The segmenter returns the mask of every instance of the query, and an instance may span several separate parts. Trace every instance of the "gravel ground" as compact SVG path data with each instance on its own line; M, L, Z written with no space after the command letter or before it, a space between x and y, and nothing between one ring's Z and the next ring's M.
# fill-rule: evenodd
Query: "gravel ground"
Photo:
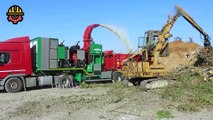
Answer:
M158 94L158 90L154 90L146 92L136 90L132 90L128 89L121 92L117 91L107 87L98 87L96 88L91 88L83 89L79 88L65 89L47 89L35 90L24 92L17 93L13 94L1 92L0 95L0 116L1 116L0 120L158 120L156 113L161 110L169 110L175 117L169 119L174 120L212 120L213 116L213 109L204 109L198 112L189 113L185 112L180 112L175 109L175 104L161 99Z

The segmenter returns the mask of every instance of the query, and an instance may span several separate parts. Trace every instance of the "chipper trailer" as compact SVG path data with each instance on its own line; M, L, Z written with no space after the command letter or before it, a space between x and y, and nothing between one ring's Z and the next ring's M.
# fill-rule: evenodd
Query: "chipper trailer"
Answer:
M96 24L87 27L84 34L84 45L82 49L78 44L68 47L62 44L59 44L59 40L55 38L38 37L34 39L30 40L27 36L23 37L15 38L0 42L0 90L5 90L8 92L18 92L29 87L44 86L48 85L55 86L61 88L67 88L72 87L78 85L83 82L100 81L114 81L122 79L122 75L117 71L121 66L122 59L128 58L121 55L116 55L116 57L111 52L111 57L109 54L103 53L101 44L97 44L92 40L90 35L92 30ZM110 66L110 63L105 64L105 56L108 60L112 59L113 64L119 62L119 64L114 64ZM121 59L114 59L116 58L121 58Z

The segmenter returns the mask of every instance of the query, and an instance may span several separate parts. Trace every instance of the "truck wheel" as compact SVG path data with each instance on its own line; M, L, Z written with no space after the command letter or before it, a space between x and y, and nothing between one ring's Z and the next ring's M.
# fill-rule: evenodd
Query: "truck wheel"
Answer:
M61 75L59 79L59 84L60 88L69 88L73 87L73 76L72 75L68 75L64 74L65 75Z
M121 74L117 73L115 73L112 77L113 84L115 82L122 81L123 80L123 76Z
M18 92L22 91L23 87L22 81L18 78L17 77L14 77L10 78L6 81L5 86L5 90L10 93Z

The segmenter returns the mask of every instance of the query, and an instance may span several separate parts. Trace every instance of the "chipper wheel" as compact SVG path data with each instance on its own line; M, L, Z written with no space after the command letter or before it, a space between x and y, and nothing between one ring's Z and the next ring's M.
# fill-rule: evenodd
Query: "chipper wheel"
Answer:
M112 77L112 81L113 83L122 81L123 79L123 78L122 74L121 74L117 72L113 74Z
M60 76L59 81L59 88L69 88L73 87L73 76L71 75L64 74Z

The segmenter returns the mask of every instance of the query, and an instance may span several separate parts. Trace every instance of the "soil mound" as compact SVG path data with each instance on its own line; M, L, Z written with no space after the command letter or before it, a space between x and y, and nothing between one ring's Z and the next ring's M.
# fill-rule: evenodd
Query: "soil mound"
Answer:
M169 45L169 49L170 53L184 53L188 51L189 52L194 51L201 47L201 46L195 43L191 42L185 42L178 40L175 41L170 43Z
M194 57L199 50L200 52L201 46L195 43L191 42L184 42L179 40L175 40L174 42L169 43L169 56L160 58L160 62L165 65L165 68L167 72L171 71L177 68L178 67L180 67L191 63L193 61L191 61Z

